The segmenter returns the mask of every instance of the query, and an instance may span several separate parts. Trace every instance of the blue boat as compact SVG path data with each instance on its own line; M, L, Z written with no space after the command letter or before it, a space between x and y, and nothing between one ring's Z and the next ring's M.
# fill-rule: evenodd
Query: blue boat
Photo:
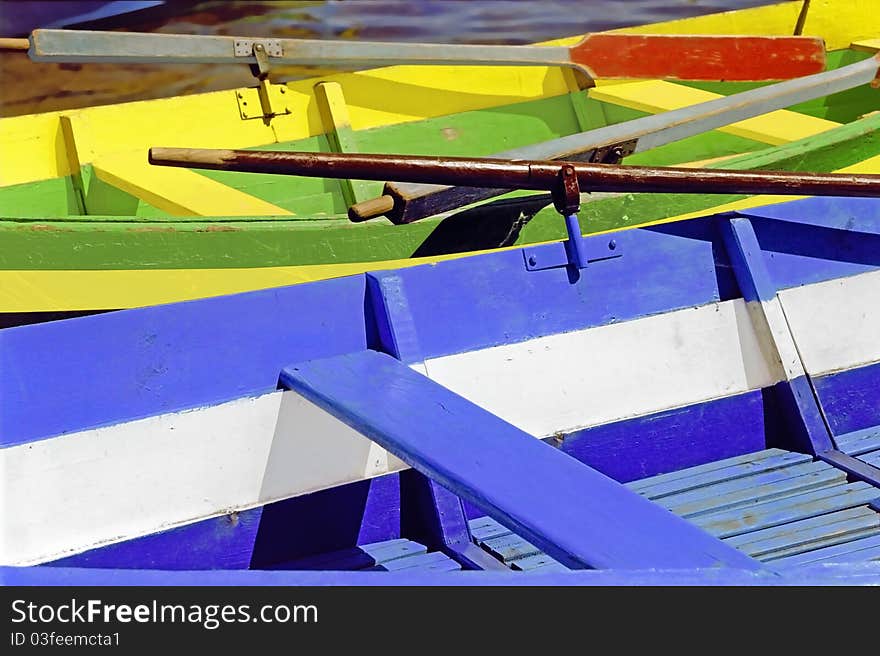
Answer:
M0 332L0 431L4 474L2 572L5 583L41 584L554 585L880 584L880 208L877 199L807 198L687 221L583 238L584 269L570 266L565 242L511 249L433 264L241 294L10 328Z

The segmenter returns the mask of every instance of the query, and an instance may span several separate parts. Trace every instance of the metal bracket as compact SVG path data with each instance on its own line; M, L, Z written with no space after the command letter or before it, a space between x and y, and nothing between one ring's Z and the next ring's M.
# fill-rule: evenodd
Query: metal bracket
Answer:
M271 66L268 57L280 57L284 54L280 40L250 39L235 39L234 44L234 56L239 57L247 57L254 56L256 60L256 65L251 65L251 71L259 81L258 92L258 98L262 112L260 117L266 122L277 114L282 113L289 113L289 111L280 112L273 109L272 97L270 93L270 85L268 78ZM241 111L243 120L252 117L249 112ZM240 110L246 103L241 103L241 94L239 94L239 100Z
M256 39L235 39L234 44L234 57L249 57L255 54L255 46L260 44L268 57L283 57L283 49L280 40Z
M256 119L260 118L266 120L270 119L275 116L283 115L292 113L288 104L289 91L284 84L273 84L267 80L261 80L259 86L255 88L240 89L236 90L236 98L240 115L243 120Z
M570 266L572 264L567 241L563 242L522 249L526 268L529 272ZM623 254L616 240L597 236L586 238L581 237L581 252L585 262L592 263L621 257Z
M638 142L637 138L597 148L589 158L589 162L593 163L614 164L619 164L623 158L635 152Z

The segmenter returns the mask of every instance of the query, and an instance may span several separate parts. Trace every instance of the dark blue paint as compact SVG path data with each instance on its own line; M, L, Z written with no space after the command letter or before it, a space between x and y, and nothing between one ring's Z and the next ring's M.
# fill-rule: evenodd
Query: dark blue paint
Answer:
M767 430L773 427L773 408L769 406L760 389L741 394L656 413L650 415L580 430L565 436L560 447L562 451L621 483L761 450L772 444L774 438Z
M385 354L367 351L321 360L314 360L284 368L282 382L455 493L473 502L493 518L569 567L709 566L725 564L743 567L759 567L758 563L716 540L603 475L552 448Z
M644 231L676 236L705 243L711 249L715 270L714 274L721 301L742 297L737 283L720 229L728 220L736 215L732 213L723 213L714 216L652 226L640 229Z
M767 252L764 259L771 279L775 288L782 289L877 270L880 266L880 235L875 231L861 231L839 227L831 227L788 221L752 218L751 222L754 227L760 247Z
M290 502L267 505L253 551L252 568L276 567L287 561L306 556L349 548L357 545L399 538L399 491L397 475L389 475L336 487L296 498Z
M783 573L737 568L645 569L631 569L534 572L524 575L512 575L502 572L405 572L251 571L177 571L57 568L37 567L0 567L0 584L11 586L100 586L123 585L160 586L259 586L263 585L286 586L414 586L437 585L452 586L499 585L554 586L592 585L664 585L688 586L699 585L880 585L880 561L797 568Z
M326 356L366 348L366 339L363 314L364 278L359 276L222 297L130 310L0 330L0 444L5 446L74 431L227 400L274 390L282 365L298 359Z
M409 311L417 328L422 356L428 358L529 339L540 336L579 329L712 302L719 299L711 243L643 230L632 230L613 234L586 238L584 243L600 244L604 249L612 237L626 256L590 264L572 284L566 267L527 271L522 250L505 251L410 268L396 272L406 289ZM559 243L529 248L527 252L549 253L559 248Z
M813 382L821 404L833 433L839 435L874 426L880 425L880 363L868 365L814 378Z
M838 197L813 197L762 206L735 213L741 216L783 220L803 224L880 234L880 203L876 198Z
M283 568L287 562L315 554L339 550L400 537L398 474L391 474L269 504L256 508L205 520L135 539L90 550L83 553L54 561L49 565L83 567L161 569L174 570L211 569Z
M776 289L769 277L764 260L764 256L751 223L746 218L733 218L721 224L721 230L733 270L743 297L747 301L768 301L776 297Z
M251 561L254 543L261 524L264 507L252 509L204 520L176 528L98 548L50 562L47 566L128 569L186 570L217 569L247 569Z
M506 569L502 564L478 548L473 543L461 499L451 492L417 471L412 469L400 473L400 495L401 533L409 538L424 544L432 551L442 551L468 569Z
M397 271L382 271L366 275L367 291L369 301L372 310L370 314L374 317L376 329L376 343L370 346L375 349L383 351L408 364L424 361L418 339L418 332L411 315L403 280Z
M811 382L806 376L800 376L789 381L782 381L772 387L773 393L782 417L782 427L785 437L784 442L787 447L793 450L814 455L835 448L815 396Z

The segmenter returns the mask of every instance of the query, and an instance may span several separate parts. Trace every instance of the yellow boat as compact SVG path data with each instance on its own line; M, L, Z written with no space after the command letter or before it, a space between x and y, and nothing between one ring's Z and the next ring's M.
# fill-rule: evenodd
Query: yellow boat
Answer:
M665 81L597 80L594 87L583 90L570 70L556 67L397 66L265 86L275 116L264 120L257 87L0 119L0 245L0 312L9 324L78 312L142 306L283 285L439 260L481 250L563 238L565 228L545 202L516 201L504 216L471 220L468 235L447 236L457 217L448 213L403 227L381 220L352 225L344 215L349 203L380 194L381 183L295 179L150 167L145 154L150 146L398 152L480 156L701 103L755 86L743 83L678 83ZM865 86L814 101L757 116L626 159L624 163L683 164L738 168L810 167L820 170L880 171L880 148L872 135L880 119L869 114L880 105L875 91ZM870 57L880 49L880 17L872 0L815 0L806 7L801 0L615 31L633 33L791 35L800 21L803 33L824 38L830 67L841 67ZM585 207L583 228L588 232L673 220L780 201L772 197L702 197L698 200L635 194L601 199ZM546 44L572 45L579 36Z

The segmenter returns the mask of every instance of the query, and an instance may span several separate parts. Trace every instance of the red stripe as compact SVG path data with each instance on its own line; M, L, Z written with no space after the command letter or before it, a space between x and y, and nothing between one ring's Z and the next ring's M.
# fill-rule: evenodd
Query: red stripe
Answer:
M571 60L588 68L599 78L655 78L697 80L756 81L789 79L823 71L825 64L825 50L823 39L807 37L702 36L604 34L592 34L570 49Z

